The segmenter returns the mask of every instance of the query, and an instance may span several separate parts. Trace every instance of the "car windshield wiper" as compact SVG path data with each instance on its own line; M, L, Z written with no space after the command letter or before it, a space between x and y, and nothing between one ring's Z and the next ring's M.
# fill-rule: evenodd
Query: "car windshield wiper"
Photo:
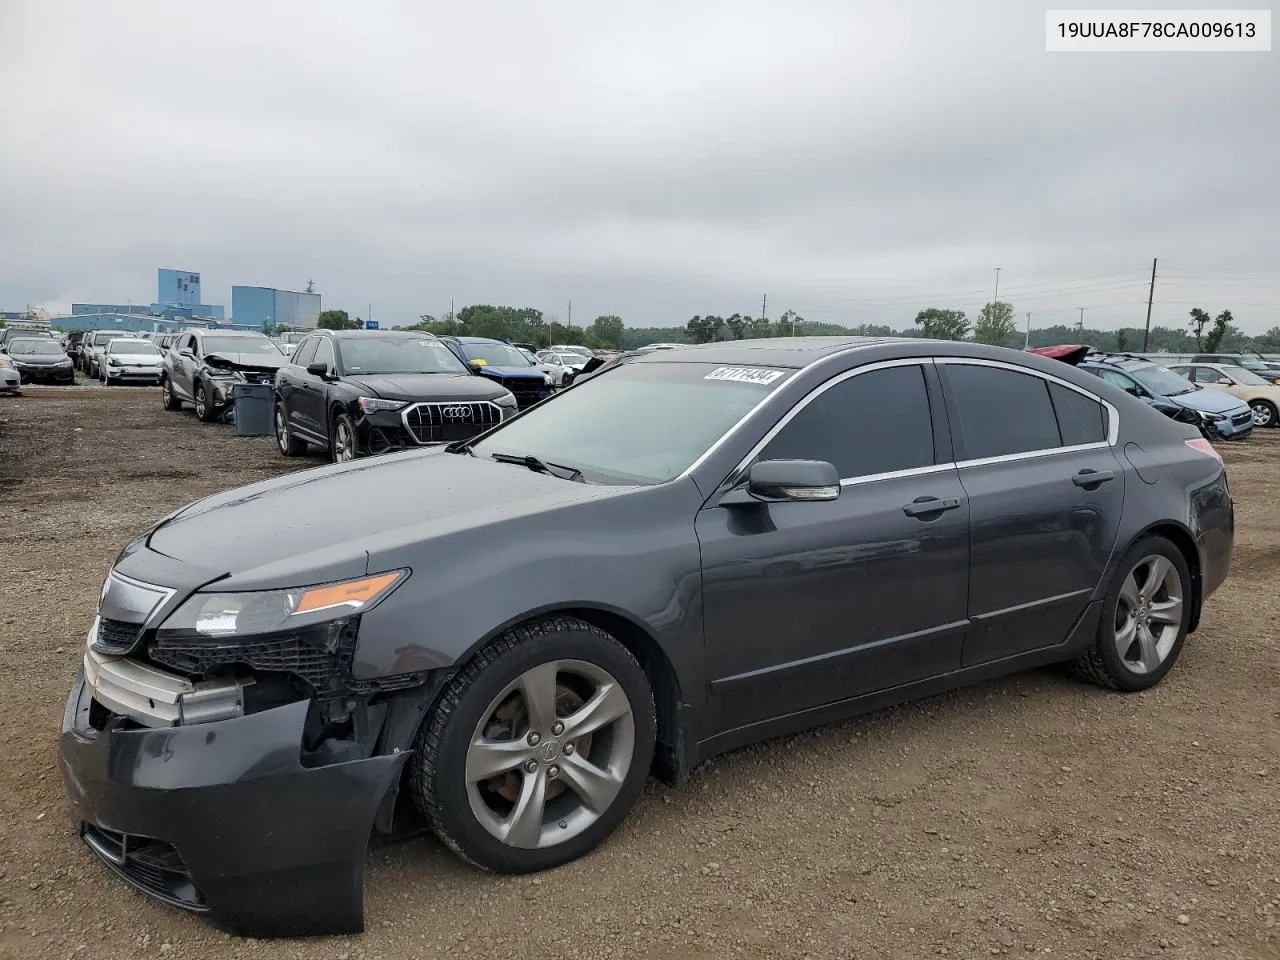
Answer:
M497 452L489 454L491 458L499 462L523 465L534 471L577 482L585 482L582 472L575 468L546 462L531 454L515 454Z

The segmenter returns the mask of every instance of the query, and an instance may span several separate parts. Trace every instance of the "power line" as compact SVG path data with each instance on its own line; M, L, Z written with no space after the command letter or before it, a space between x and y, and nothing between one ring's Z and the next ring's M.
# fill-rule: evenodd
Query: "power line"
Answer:
M788 301L801 304L880 302L896 300L910 300L914 301L979 296L984 295L986 290L974 289L970 290L914 295L893 295L880 297L815 299L801 299ZM1047 291L1040 288L1064 287L1062 293L1070 293L1076 289L1076 285L1092 281L1108 280L1118 282L1117 278L1131 278L1135 281L1145 279L1145 272L1129 272L1115 273L1050 281L1006 287L1006 294L1013 292Z

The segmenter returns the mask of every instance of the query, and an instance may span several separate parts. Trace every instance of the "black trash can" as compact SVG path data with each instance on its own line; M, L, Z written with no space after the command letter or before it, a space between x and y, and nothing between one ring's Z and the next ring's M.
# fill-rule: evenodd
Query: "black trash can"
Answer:
M271 384L236 383L233 387L233 402L235 429L238 436L271 436L274 431L273 417L274 409L274 391Z

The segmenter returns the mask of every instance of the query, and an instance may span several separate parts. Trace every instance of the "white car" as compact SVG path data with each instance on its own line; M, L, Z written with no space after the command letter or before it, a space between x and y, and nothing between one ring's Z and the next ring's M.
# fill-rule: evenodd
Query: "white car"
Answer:
M109 340L99 353L96 363L102 385L112 385L127 382L141 382L153 385L159 385L163 368L161 354L152 341L138 338L117 337Z
M1251 409L1256 427L1280 427L1280 386L1275 385L1253 371L1237 365L1218 363L1190 363L1170 365L1169 369L1202 387L1209 387L1232 395L1245 401Z
M100 378L100 371L98 367L98 361L107 343L116 338L125 337L136 339L136 335L129 331L109 330L96 330L86 334L81 342L81 369L88 376L94 378Z
M568 386L576 375L581 371L590 358L574 352L563 352L552 350L545 350L538 353L536 357L538 363L543 367L544 371L550 373L558 387Z

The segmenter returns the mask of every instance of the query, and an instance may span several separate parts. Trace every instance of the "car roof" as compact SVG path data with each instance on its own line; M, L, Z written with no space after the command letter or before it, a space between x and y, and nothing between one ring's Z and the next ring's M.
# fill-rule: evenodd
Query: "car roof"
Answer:
M213 328L191 328L182 332L187 333L193 333L203 335L210 335L235 337L268 339L265 334L255 331L231 330L224 330Z
M832 337L789 337L717 342L691 345L683 345L666 350L638 353L630 362L645 363L698 362L748 366L755 363L778 367L803 368L825 357L855 349L894 343L924 343L937 344L943 341L927 341L917 338L836 336Z
M438 339L435 335L425 331L389 330L342 330L319 329L310 332L326 334L338 339L349 340L364 339Z
M473 343L478 344L495 343L507 345L513 345L506 341L495 338L489 338L470 336L450 336L442 339L450 339L462 343Z

